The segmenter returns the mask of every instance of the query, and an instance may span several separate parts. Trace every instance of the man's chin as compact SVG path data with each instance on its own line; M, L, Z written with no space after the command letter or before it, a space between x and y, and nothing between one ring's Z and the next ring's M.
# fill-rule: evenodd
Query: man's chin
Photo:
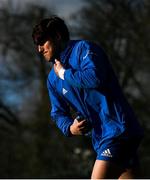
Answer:
M55 62L55 58L52 58L44 57L45 59L45 61L54 63Z

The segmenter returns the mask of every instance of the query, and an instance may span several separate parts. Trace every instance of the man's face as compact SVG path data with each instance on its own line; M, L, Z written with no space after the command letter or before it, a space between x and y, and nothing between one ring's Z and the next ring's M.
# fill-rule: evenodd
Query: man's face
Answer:
M46 41L42 44L38 45L38 52L42 54L46 61L51 62L49 61L54 61L55 58L57 58L57 53L58 55L59 49L57 43L58 42L53 42L53 41L49 39L49 40Z

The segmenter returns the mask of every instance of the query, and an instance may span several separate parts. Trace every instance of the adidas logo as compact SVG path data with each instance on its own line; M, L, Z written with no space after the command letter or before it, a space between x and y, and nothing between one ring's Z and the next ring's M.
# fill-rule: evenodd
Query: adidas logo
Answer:
M101 156L112 157L112 155L109 149L107 149L101 153Z
M62 91L63 95L65 95L68 91L67 90L63 88Z

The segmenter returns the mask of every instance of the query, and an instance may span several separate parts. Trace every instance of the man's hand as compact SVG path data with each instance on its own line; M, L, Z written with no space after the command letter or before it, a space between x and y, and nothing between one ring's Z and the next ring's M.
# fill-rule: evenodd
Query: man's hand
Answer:
M65 70L63 67L63 66L59 60L55 59L54 70L57 76L63 80L64 80L64 76Z
M87 121L85 120L83 120L79 122L78 121L76 118L73 123L70 127L70 131L72 135L83 135L87 130Z
M61 70L63 68L63 66L59 60L55 59L54 70L58 77L59 75L60 68Z

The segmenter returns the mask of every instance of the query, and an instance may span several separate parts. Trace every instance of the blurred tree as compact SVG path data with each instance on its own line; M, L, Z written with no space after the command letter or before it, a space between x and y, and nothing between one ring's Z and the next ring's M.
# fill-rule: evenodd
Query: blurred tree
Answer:
M85 0L86 4L84 8L79 12L79 16L73 15L72 18L75 19L74 23L71 30L72 30L74 36L79 36L83 38L91 40L102 45L107 52L110 57L110 60L118 76L121 85L128 99L133 106L139 119L141 123L145 129L145 135L149 134L150 128L149 120L150 112L150 87L149 80L150 76L149 72L150 62L149 60L150 56L150 35L149 33L150 29L150 25L149 21L150 17L150 2L146 0L123 0L97 0L89 1ZM149 136L145 136L145 138L141 147L142 161L142 165L145 175L145 177L149 175L150 176L148 168L146 171L147 165L150 161L147 153L150 149L148 142L150 138Z
M41 72L41 67L43 68L44 65L42 61L37 61L37 57L35 54L31 37L32 28L35 21L44 16L47 11L43 8L38 7L34 6L29 6L27 12L23 14L17 14L12 11L10 0L6 6L0 9L0 30L1 38L0 45L1 55L0 62L2 66L0 70L1 74L0 82L2 87L1 92L2 96L1 97L2 104L1 109L5 110L5 114L3 113L3 126L0 123L0 132L2 133L2 126L6 127L5 129L6 133L8 130L7 124L10 124L12 118L13 120L13 114L8 110L11 108L14 113L16 118L20 118L21 126L17 130L20 134L13 133L14 135L12 137L12 132L2 134L1 138L1 151L0 172L0 176L8 178L17 177L32 176L32 174L36 174L37 169L31 166L38 162L38 158L34 152L38 148L35 143L31 144L30 143L29 139L36 139L36 133L31 134L32 124L31 127L26 128L25 129L26 125L22 126L23 121L30 117L31 122L36 121L33 117L33 112L39 107L34 105L40 101L41 97L39 93L46 94L45 90L40 87L40 83L43 82L43 69ZM32 109L26 116L27 111L23 114L24 109L29 109L25 107ZM8 106L4 108L3 100ZM42 121L41 129L44 128L42 124L46 120ZM11 118L5 118L10 114ZM28 150L25 149L27 144L28 146ZM12 102L11 107L9 104L9 102ZM38 94L40 98L36 98ZM34 11L31 9L34 8Z

